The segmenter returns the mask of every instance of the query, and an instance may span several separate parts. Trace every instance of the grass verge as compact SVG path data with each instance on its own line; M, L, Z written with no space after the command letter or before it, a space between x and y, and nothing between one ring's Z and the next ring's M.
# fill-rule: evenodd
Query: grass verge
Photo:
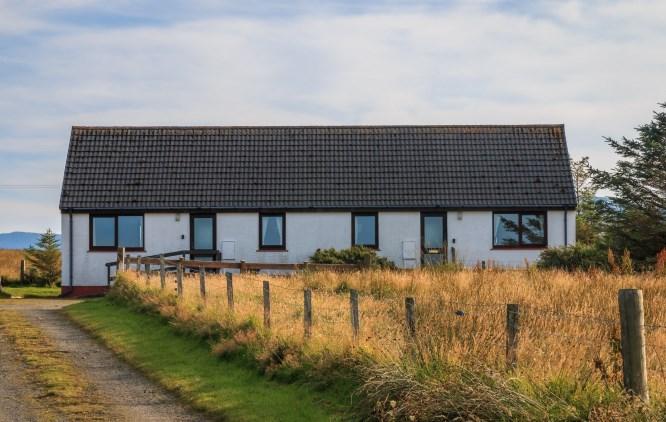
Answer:
M40 399L47 409L46 414L39 416L43 420L60 420L64 419L75 421L108 420L108 416L101 405L97 404L101 399L95 390L80 373L64 353L37 327L32 324L18 312L2 310L0 314L0 331L4 337L8 339L27 366L27 377L44 393Z
M27 286L3 286L2 291L6 294L1 297L39 298L54 298L59 296L61 291L59 287L49 287Z
M211 355L209 344L195 337L179 334L161 318L155 315L137 312L107 299L95 299L69 306L65 311L70 318L99 338L116 353L168 389L175 392L194 407L222 419L252 421L288 420L293 421L342 420L344 415L344 406L339 395L313 391L304 385L278 383L268 380L236 359L223 360Z

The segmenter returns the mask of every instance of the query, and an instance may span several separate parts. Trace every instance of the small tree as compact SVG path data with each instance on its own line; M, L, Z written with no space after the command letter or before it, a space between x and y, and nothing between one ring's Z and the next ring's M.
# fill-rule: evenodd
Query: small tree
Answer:
M571 165L578 206L577 205L576 228L576 238L578 242L588 245L594 244L599 238L600 234L600 226L599 222L600 218L595 202L596 188L592 181L593 171L589 163L589 157L583 157L579 160L572 160Z
M47 284L51 287L55 286L60 281L61 273L61 254L58 241L56 236L49 228L45 233L41 235L39 240L36 245L31 246L24 251L27 261L36 269L37 279L41 284Z

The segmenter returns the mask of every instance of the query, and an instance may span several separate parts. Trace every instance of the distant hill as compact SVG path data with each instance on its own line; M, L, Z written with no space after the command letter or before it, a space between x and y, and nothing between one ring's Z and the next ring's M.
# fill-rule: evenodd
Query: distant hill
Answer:
M12 232L10 233L0 233L0 249L23 249L28 247L36 243L39 239L41 233L23 232ZM58 240L61 241L61 236L57 235Z

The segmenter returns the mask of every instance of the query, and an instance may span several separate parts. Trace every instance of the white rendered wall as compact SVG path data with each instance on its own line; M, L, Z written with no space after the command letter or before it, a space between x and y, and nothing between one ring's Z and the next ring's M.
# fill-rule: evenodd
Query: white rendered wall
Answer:
M492 211L467 211L459 212L453 211L447 213L447 226L449 246L456 247L456 260L468 266L472 266L484 261L507 267L525 267L525 260L531 263L535 262L543 249L493 249L492 238L493 228ZM564 246L564 211L547 211L547 229L548 247ZM567 242L570 246L575 243L575 211L567 211ZM457 219L460 214L463 219Z
M287 212L286 217L286 251L259 251L258 213L219 213L217 223L218 250L223 241L233 241L235 245L235 253L232 260L236 261L276 263L298 263L306 261L318 249L334 248L342 249L351 247L351 212ZM402 255L402 242L406 240L419 241L420 225L420 214L416 212L379 212L379 255L388 257L399 266L412 266L413 263L404 261ZM222 260L229 259L223 255Z
M253 212L225 213L217 213L217 249L222 250L222 241L233 241L234 251L233 261L276 263L298 263L306 261L319 248L347 248L351 246L351 212L287 212L286 217L286 251L259 251L258 213ZM473 266L482 261L492 261L501 266L523 267L526 259L530 262L536 261L541 250L492 250L492 211L462 211L462 219L458 221L458 211L447 212L447 229L449 246L455 246L457 259L467 265ZM420 212L379 212L379 255L387 257L401 267L419 266L420 260ZM106 285L106 263L116 259L116 252L93 252L88 250L89 214L73 214L73 246L74 286ZM146 250L140 255L152 255L189 248L189 213L147 213L144 217ZM547 233L549 246L561 246L564 242L564 211L548 211ZM63 285L69 285L69 214L62 214L62 273ZM568 244L575 244L575 211L567 211ZM414 246L415 259L404 259L404 243Z
M94 286L107 284L107 275L105 263L116 260L116 252L89 251L89 214L73 214L73 221L73 286ZM151 255L185 249L189 249L189 215L185 213L180 214L179 221L175 221L177 214L167 213L148 213L144 215L145 233L145 252L132 252L132 254ZM68 287L70 282L69 259L69 214L62 214L62 284Z

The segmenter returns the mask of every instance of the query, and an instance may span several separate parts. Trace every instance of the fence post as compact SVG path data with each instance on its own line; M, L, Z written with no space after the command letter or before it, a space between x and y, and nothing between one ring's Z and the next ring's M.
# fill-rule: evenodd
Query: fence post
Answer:
M149 263L145 263L144 265L144 269L146 277L145 283L146 281L146 286L149 286L150 284L150 274L151 266Z
M129 271L130 269L130 254L125 254L125 265L124 269L125 271Z
M225 274L226 278L227 290L227 297L229 310L233 312L234 308L234 303L233 282L233 277L232 273L228 272L226 273Z
M353 339L355 343L358 339L360 330L359 309L358 291L354 289L350 289L350 302L351 320Z
M137 255L136 262L136 270L137 274L140 274L141 268L141 256L139 255Z
M483 260L481 262L481 268L482 270L486 270L486 262L487 261Z
M415 301L414 297L405 297L405 307L406 323L409 334L414 338L416 333L415 314Z
M125 248L118 248L117 254L117 258L116 273L120 272L125 270Z
M183 296L183 258L181 257L178 262L177 265L176 284L177 282L177 294L179 298Z
M311 289L307 288L304 291L304 337L307 339L311 337L312 331L312 293Z
M271 324L270 315L270 306L271 308L270 299L270 288L269 281L264 280L263 283L263 294L264 316L264 327L269 329Z
M165 271L166 273L164 256L162 253L160 256L160 286L162 290L164 290L166 286L166 276Z
M518 304L507 304L506 311L506 363L509 368L515 368L517 365L517 349L519 340L520 322L520 310Z
M246 264L244 260L242 260L240 261L239 272L242 273L246 271Z
M25 260L23 259L21 259L20 264L20 282L22 285L25 281Z
M451 263L456 263L456 250L454 246L451 246Z
M205 302L206 298L206 274L205 269L202 265L199 269L200 280L200 293L201 297Z
M621 329L621 347L623 362L623 377L624 387L627 392L638 397L645 402L649 402L649 395L647 381L647 363L645 347L643 296L640 289L620 289L618 295Z

